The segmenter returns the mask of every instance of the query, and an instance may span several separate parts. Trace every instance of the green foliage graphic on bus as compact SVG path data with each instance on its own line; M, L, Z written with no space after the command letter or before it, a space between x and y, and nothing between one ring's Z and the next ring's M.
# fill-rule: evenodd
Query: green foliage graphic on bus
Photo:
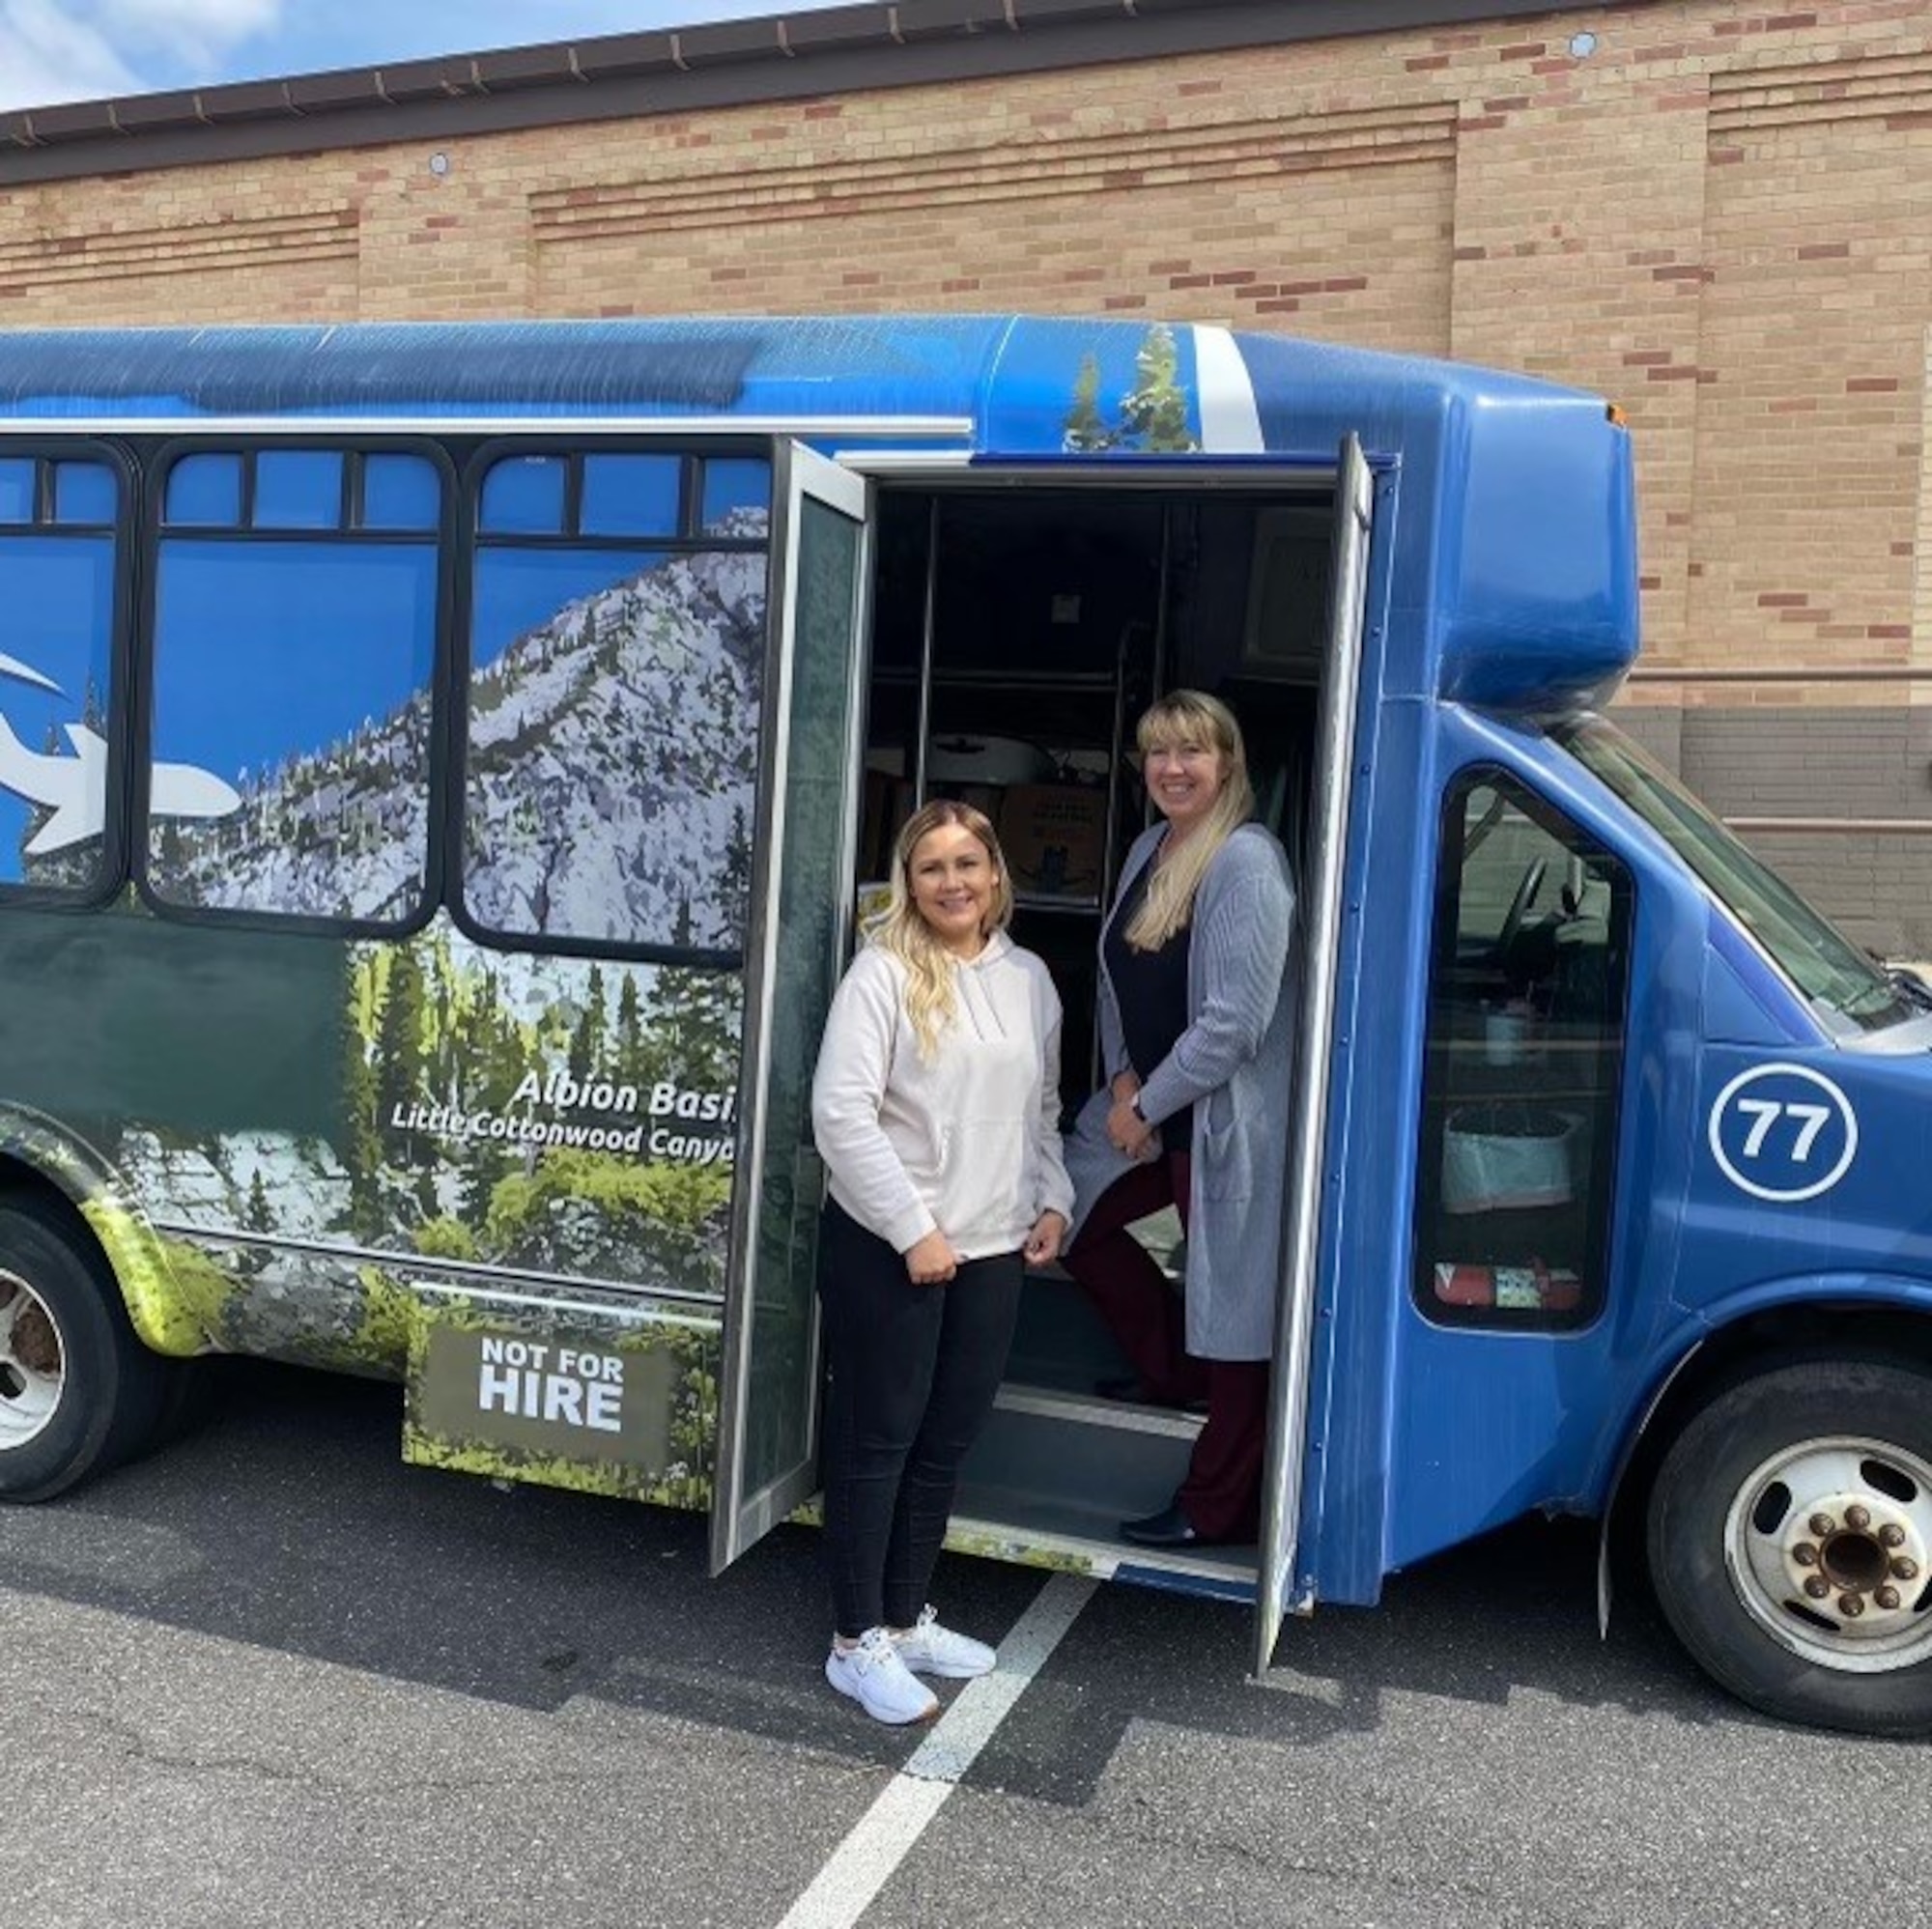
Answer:
M554 1339L541 1281L603 1314L580 1315L591 1342L624 1363L622 1434L522 1445L480 1408L467 1427L431 1427L412 1411L411 1454L423 1461L692 1506L705 1498L717 1411L716 1309L723 1303L737 1113L740 987L731 971L487 951L440 921L412 940L347 942L304 931L276 940L220 925L175 925L122 907L92 920L26 911L0 932L0 974L38 984L37 1024L15 1028L0 1145L84 1199L144 1338L173 1354L218 1348L396 1375L438 1329L489 1325Z
M1194 452L1200 445L1192 428L1189 391L1181 381L1179 348L1174 329L1163 324L1149 329L1135 356L1133 383L1119 394L1111 420L1101 411L1106 381L1098 355L1091 352L1081 362L1064 427L1063 445L1068 453L1094 454L1115 451L1166 454Z
M723 1291L724 1228L736 1116L739 990L735 975L718 971L487 953L441 926L405 945L359 944L349 950L344 1019L344 1139L328 1181L330 1229L365 1246L404 1238L418 1256L649 1286Z

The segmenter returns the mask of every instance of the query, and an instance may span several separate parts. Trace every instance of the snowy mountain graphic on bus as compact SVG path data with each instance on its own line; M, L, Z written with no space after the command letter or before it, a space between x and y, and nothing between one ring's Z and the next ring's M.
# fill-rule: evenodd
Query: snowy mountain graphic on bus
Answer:
M742 941L756 769L765 619L766 558L762 549L689 553L609 584L486 658L480 607L478 658L469 688L464 897L471 916L491 930L735 949ZM763 538L768 519L762 511L738 511L718 533L740 539Z
M663 556L629 551L571 557L573 593L529 623L528 557L508 559L503 584L479 566L467 723L462 868L465 905L482 926L511 935L734 948L742 935L756 758L766 569L761 547ZM160 822L151 829L150 880L170 902L368 923L405 921L419 907L425 887L430 729L428 693L421 689L385 716L242 774L239 808L217 822ZM741 511L720 534L747 542L764 537L764 512Z

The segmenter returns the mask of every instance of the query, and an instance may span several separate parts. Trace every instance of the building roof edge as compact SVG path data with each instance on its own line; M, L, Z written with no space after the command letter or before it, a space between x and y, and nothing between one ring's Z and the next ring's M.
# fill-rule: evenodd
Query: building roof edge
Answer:
M683 112L918 84L937 84L1253 46L1655 5L1659 0L1601 0L1590 9L1554 0L902 0L866 3L827 9L159 93L0 112L0 187L47 182Z

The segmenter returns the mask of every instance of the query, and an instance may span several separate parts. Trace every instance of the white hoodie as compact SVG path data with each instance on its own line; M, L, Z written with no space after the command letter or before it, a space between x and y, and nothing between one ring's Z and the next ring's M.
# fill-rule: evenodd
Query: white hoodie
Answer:
M924 1062L905 1004L906 969L892 953L871 945L858 954L834 998L817 1062L811 1100L815 1145L828 1169L832 1198L853 1218L902 1254L936 1228L963 1259L1016 1251L1043 1210L1070 1214L1073 1192L1064 1165L1058 1120L1062 1003L1040 959L995 932L976 960L954 963L955 1016Z

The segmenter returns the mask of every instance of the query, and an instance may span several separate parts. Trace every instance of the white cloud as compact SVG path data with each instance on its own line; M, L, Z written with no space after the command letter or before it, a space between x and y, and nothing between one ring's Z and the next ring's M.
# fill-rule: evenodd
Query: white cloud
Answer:
M402 5L377 6L365 0L0 0L0 110L221 83L233 80L572 39L836 4L836 0L405 0Z
M208 59L243 41L275 31L281 23L282 0L93 0L87 10L95 14L109 38L163 48L187 57Z
M0 110L132 94L182 83L186 69L211 62L242 41L275 31L280 22L283 0L0 0Z
M0 0L0 108L40 105L138 91L143 82L122 59L97 26L52 0Z

